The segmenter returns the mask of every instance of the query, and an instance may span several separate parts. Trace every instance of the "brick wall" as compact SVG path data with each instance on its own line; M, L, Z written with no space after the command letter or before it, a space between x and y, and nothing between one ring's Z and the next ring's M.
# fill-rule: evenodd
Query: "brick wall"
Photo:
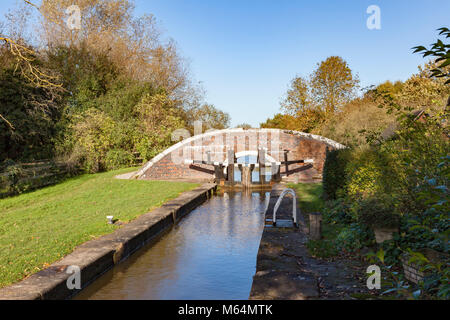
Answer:
M284 150L289 150L288 161L310 159L315 160L313 164L291 164L287 173L288 180L309 180L314 177L322 174L327 149L343 148L343 146L331 140L318 136L292 131L269 129L253 129L249 130L237 129L229 129L205 134L192 137L173 146L144 166L136 176L140 179L152 180L177 179L191 179L208 180L214 178L213 166L185 164L185 160L207 160L207 151L211 152L212 160L216 162L223 162L227 160L227 150L232 149L237 153L247 151L256 151L261 147L268 148L268 155L278 162L284 161ZM284 165L280 173L286 174Z

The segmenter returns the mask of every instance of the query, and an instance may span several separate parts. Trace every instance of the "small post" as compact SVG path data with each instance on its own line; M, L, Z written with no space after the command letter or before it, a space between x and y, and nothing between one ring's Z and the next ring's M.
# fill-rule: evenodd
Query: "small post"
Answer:
M250 185L253 185L253 171L255 170L256 164L250 164L250 172L249 174L250 178L249 182L250 180Z
M241 169L242 175L242 184L244 187L245 188L249 188L251 185L251 169L249 165L242 165Z
M260 183L261 185L265 185L266 183L265 166L261 166L260 164L259 171L259 175Z
M309 222L310 224L309 229L309 233L310 239L315 240L320 240L322 237L322 214L320 213L311 213L309 216Z
M261 186L266 184L265 177L266 179L265 173L266 155L266 150L263 148L259 148L258 150L258 154L259 172L259 178Z
M211 153L211 151L207 151L206 154L207 152L207 164L210 165L212 164Z
M289 168L288 160L288 156L289 150L284 150L284 154L285 168L285 175L288 176Z
M275 162L272 162L272 173L273 181L277 182L281 181L281 165L279 165Z
M259 148L258 151L258 162L261 166L261 164L265 164L266 160L266 152L264 148Z
M271 165L271 169L272 179L276 180L275 179L277 172L277 166L275 162L272 162Z
M216 180L219 184L220 182L225 180L225 178L223 170L223 166L221 165L214 165L215 173Z
M230 184L233 185L235 184L234 177L235 162L236 162L234 150L228 150L228 175L227 179Z

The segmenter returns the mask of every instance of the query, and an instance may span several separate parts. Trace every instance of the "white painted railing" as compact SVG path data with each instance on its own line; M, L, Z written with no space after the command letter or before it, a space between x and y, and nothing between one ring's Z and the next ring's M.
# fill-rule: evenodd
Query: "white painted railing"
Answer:
M282 201L287 194L291 194L293 197L293 216L294 224L296 227L298 226L297 221L297 203L296 194L294 190L292 189L285 189L281 194L274 208L273 219L273 225L276 226L277 219L276 216L278 210L280 206Z

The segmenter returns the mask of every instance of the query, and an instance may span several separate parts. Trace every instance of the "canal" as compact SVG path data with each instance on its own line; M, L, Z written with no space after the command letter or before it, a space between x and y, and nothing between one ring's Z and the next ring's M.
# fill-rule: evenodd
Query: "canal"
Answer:
M248 192L230 192L220 193L193 211L168 232L157 240L151 243L134 255L108 272L79 294L75 299L110 300L145 300L191 300L195 299L218 300L244 300L249 298L253 278L256 268L256 259L264 225L264 212L271 194L267 192Z

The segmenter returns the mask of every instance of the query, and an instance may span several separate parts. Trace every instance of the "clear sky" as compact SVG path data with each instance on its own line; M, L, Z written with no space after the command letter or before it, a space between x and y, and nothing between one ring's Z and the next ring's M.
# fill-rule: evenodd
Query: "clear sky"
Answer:
M411 47L431 43L436 39L436 29L443 26L450 27L450 0L343 0L339 1L311 0L136 0L136 14L151 13L155 15L164 31L177 42L183 55L190 60L192 73L196 80L202 82L207 94L206 101L231 114L233 126L244 122L257 126L280 110L279 102L286 91L290 80L297 75L307 76L315 67L317 63L332 55L342 56L359 75L362 87L390 80L404 80L417 71L417 66L425 61L420 56L412 54ZM381 10L381 30L369 30L365 24L369 16L366 11L370 5L378 5ZM9 4L15 0L1 0L0 14L4 13Z

